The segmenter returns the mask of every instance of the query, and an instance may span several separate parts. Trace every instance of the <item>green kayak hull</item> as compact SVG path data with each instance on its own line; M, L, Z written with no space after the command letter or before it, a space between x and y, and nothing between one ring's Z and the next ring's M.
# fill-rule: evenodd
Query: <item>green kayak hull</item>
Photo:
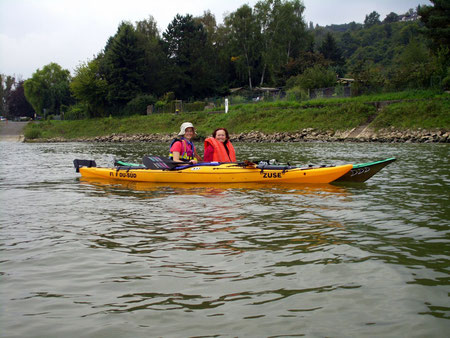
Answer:
M382 169L389 164L395 161L397 158L388 158L388 159L372 162L353 165L353 168L347 173L333 182L365 182Z

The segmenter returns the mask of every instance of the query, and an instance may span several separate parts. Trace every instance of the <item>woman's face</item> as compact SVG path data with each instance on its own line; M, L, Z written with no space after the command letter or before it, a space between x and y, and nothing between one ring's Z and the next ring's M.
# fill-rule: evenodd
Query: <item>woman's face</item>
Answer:
M186 128L184 137L189 140L193 138L194 136L194 129L191 127L187 127L189 128Z
M218 130L216 133L216 137L215 135L216 140L217 140L223 143L224 142L226 141L226 134L224 130Z

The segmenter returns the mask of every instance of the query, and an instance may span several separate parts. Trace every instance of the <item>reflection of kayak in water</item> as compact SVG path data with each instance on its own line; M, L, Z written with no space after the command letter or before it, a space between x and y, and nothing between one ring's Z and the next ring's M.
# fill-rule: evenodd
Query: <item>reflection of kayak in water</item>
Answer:
M114 167L97 167L95 161L89 160L74 160L74 165L77 171L85 178L97 178L137 182L172 183L259 183L263 184L284 183L288 184L323 183L329 183L337 180L362 182L366 180L386 165L396 159L391 159L358 165L323 166L317 167L312 166L306 167L301 167L286 165L271 165L264 162L257 165L251 162L237 163L205 163L182 165L160 157L153 156L143 158L144 165L126 164L120 163Z
M140 182L175 183L280 183L328 183L333 181L350 171L354 167L351 164L327 167L314 167L300 168L292 166L277 166L265 165L261 166L250 163L203 163L196 165L189 165L173 167L163 167L167 163L155 161L147 164L144 157L145 166L118 166L110 168L100 167L96 167L95 161L74 160L74 165L83 177L99 178Z
M330 194L338 193L340 194L347 193L347 189L343 185L320 184L295 184L289 183L285 184L281 183L274 185L269 185L262 183L198 183L194 184L176 183L161 183L147 182L125 181L121 180L113 181L109 179L82 177L80 179L81 183L104 189L108 189L114 187L121 191L124 189L135 191L145 191L149 192L170 193L174 191L178 193L200 195L217 196L231 189L237 189L242 191L249 190L256 190L267 191L271 193L291 194L300 193L303 195L308 194L317 194L332 193Z

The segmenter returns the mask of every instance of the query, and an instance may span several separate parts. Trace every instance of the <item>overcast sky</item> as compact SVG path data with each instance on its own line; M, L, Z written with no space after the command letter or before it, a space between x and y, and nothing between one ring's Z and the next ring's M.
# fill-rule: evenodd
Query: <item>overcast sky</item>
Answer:
M176 14L200 16L208 9L214 14L218 23L222 23L224 15L234 11L245 3L253 7L257 0L106 0L0 0L0 73L15 76L24 80L31 77L32 73L51 62L55 62L72 73L79 63L90 60L103 49L108 38L116 33L117 28L121 21L134 22L146 19L151 15L155 18L161 33L165 30ZM374 11L378 12L382 21L391 11L401 15L420 4L432 4L427 0L302 0L306 8L304 14L305 22L322 25L349 23L353 21L362 23L366 15Z

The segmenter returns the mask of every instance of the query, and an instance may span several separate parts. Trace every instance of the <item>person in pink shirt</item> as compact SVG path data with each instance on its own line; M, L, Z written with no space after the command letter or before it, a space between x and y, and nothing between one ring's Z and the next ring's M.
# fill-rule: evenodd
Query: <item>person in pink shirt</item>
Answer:
M190 163L195 164L202 160L198 154L194 145L192 141L195 135L195 130L193 124L189 122L184 122L180 127L180 132L178 133L178 137L173 140L170 147L170 152L169 156L173 161L183 163L189 162Z

